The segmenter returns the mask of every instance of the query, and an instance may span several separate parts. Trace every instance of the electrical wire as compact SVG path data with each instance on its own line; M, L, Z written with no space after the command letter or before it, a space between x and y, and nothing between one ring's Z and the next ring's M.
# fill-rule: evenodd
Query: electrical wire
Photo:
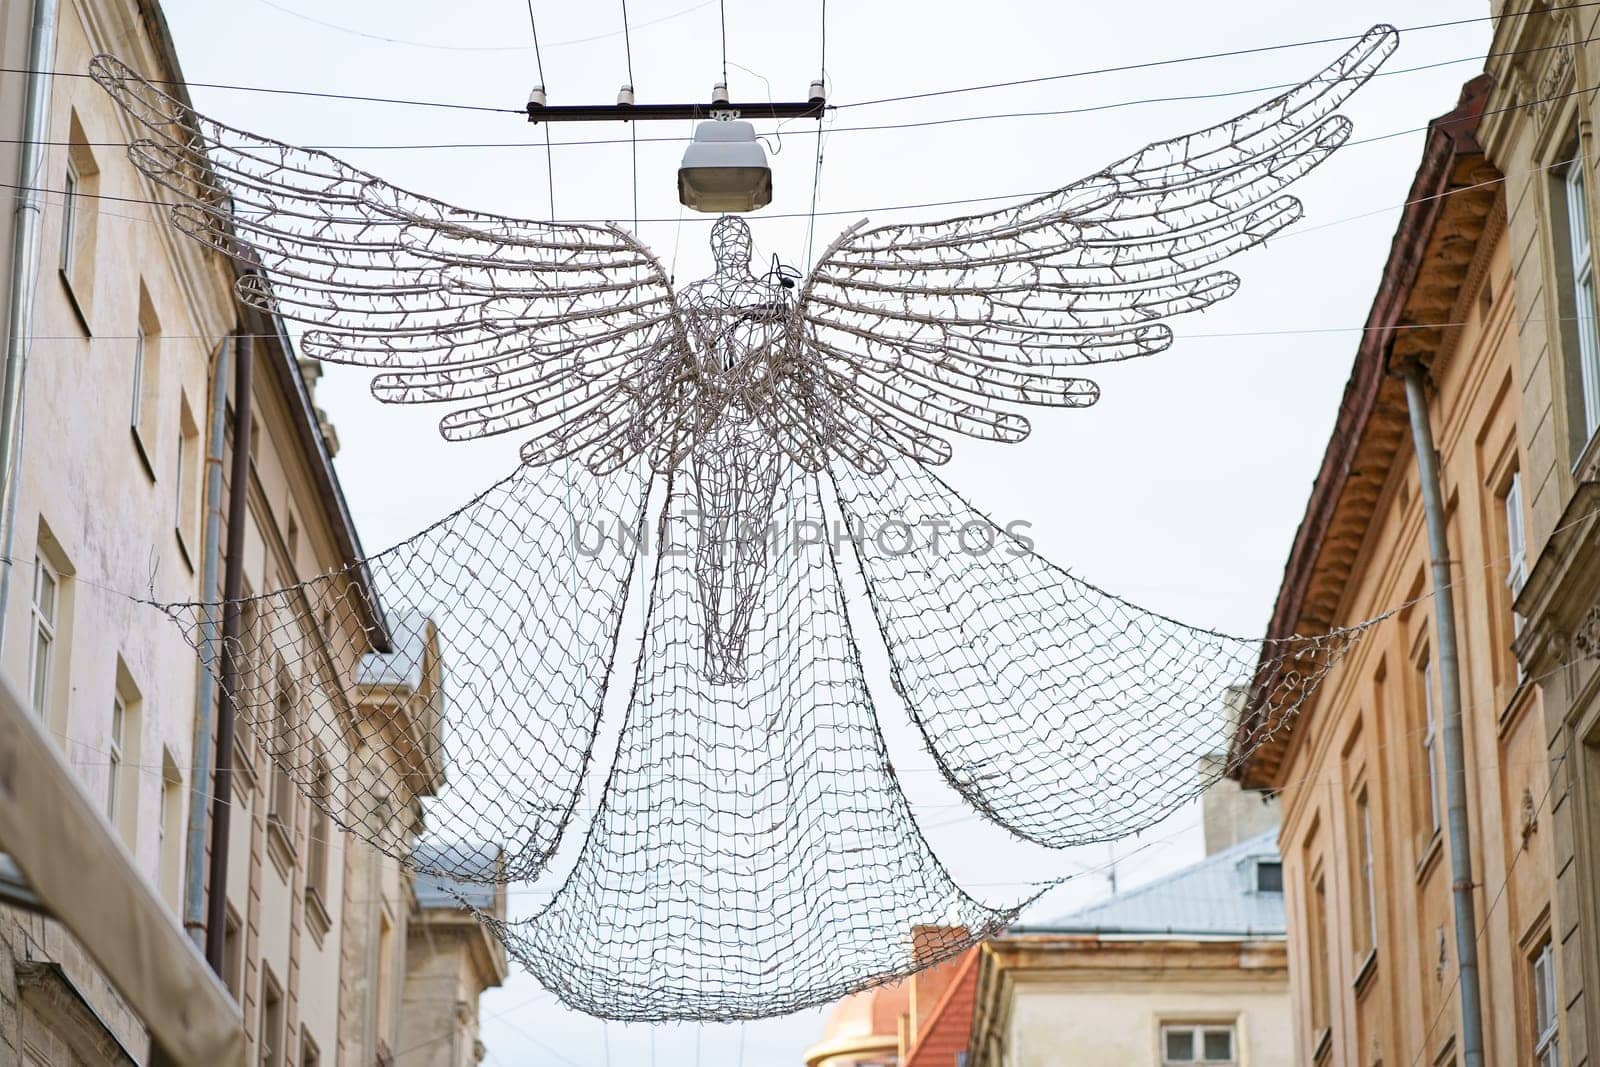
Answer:
M629 122L633 221L634 228L637 232L639 226L638 195L639 191L638 170L637 123ZM627 0L620 0L622 28L627 66L628 88L631 95L634 91L634 71L632 61Z
M287 15L327 29L379 42L409 47L452 52L508 52L525 51L528 46L514 45L454 45L405 39L386 36L327 21L288 7L274 0L257 0L262 4ZM718 0L703 0L699 3L637 24L635 30L654 26L692 13L709 6ZM546 47L559 48L591 43L618 36L617 30L603 33L547 43Z
M997 112L855 126L830 126L829 133L879 132L1011 119L1025 119L1084 115L1142 106L1227 99L1293 88L1297 83L1276 83L1238 89L1144 97L1069 108ZM488 142L438 142L307 144L298 147L322 151L399 151L496 149L525 149L531 147L526 141L496 141ZM1490 59L1525 55L1574 46L1565 42L1494 53L1478 54L1406 67L1377 71L1372 78L1411 74ZM674 136L615 138L592 138L563 142L563 147L587 147L624 144L657 144L682 143L692 140L692 135ZM89 147L127 147L126 142L78 142ZM39 144L56 147L66 146L72 142L40 139ZM0 143L26 143L21 139L0 139ZM1588 44L1597 38L1587 38L1575 44Z
M966 206L1007 201L1021 201L1057 193L1058 188L938 200L827 210L764 213L756 217L763 219L857 216L955 206ZM1381 207L1376 209L1287 232L1275 239L1281 240L1382 214L1393 207ZM166 209L172 206L164 200L78 191L71 195L107 202L138 204ZM1600 86L1583 86L1555 96L1535 99L1484 112L1495 114L1536 106L1599 90ZM1393 206L1399 208L1505 181L1508 175L1473 185L1403 202ZM1350 141L1346 147L1379 142L1428 130L1427 125ZM29 189L59 200L66 195L62 189L22 186L18 184L0 182L0 188L15 190ZM646 217L638 219L639 223L678 224L685 221L715 223L714 219L699 217L686 219L677 217ZM572 224L603 224L615 220L595 218L555 219L553 209L550 221ZM156 223L164 220L101 212L133 221ZM1551 169L1541 165L1520 173L1529 174Z
M727 29L725 0L718 0L720 25L722 72L722 81L725 88L728 82Z
M838 109L870 106L1001 88L1164 67L1208 60L1294 49L1322 44L1346 42L1359 39L1362 35L1356 34L1257 46L1252 48L1168 58L1119 66L1063 72L1015 81L987 83L830 105ZM151 78L151 84L282 95L303 96L309 98L524 115L526 109L301 89L254 86L229 83L167 80ZM1529 15L1532 11L1400 27L1400 33L1411 33ZM91 77L87 72L44 70L15 67L0 67L0 73L73 78ZM1569 10L1600 6L1600 0L1580 0L1563 8Z
M819 116L816 131L816 156L813 175L810 209L808 213L807 232L805 251L805 262L810 263L812 259L824 154L824 126ZM827 96L827 0L821 0L820 9L819 74L822 83L824 95Z
M545 90L546 84L536 20L533 5L533 0L527 0L526 6L532 33L533 47L535 55L537 72L539 80L539 87Z
M1232 58L1298 48L1355 41L1364 37L1364 33L1336 36L1164 59L959 87L940 89L852 102L836 106L843 108L863 107L1044 83L1083 77L1137 71L1210 60ZM1531 7L1525 11L1414 25L1396 28L1403 34L1523 17L1533 14L1548 14L1545 10ZM1567 10L1600 6L1600 0L1583 0L1562 6Z
M394 97L339 93L323 91L239 85L239 84L151 78L147 80L154 85L187 89L199 88L323 99L493 113L526 115L525 108L517 108L422 100ZM16 74L37 77L73 78L87 79L93 77L87 72L47 70L13 67L0 67L0 74Z

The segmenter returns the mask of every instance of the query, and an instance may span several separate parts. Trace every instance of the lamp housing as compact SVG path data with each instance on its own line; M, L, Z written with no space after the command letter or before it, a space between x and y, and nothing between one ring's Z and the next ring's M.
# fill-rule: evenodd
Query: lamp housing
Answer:
M693 210L710 213L749 212L768 205L772 198L772 173L751 122L739 120L712 120L699 123L683 157L678 176L680 202Z

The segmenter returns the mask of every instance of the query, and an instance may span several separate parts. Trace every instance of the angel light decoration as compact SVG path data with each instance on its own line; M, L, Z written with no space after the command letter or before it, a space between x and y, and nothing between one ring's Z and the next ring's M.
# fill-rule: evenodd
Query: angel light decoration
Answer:
M1226 686L1249 680L1281 723L1353 638L1348 631L1263 646L1147 613L1050 565L972 508L929 470L951 457L951 436L1018 442L1030 431L1017 406L1083 407L1099 396L1083 367L1158 353L1173 341L1168 320L1232 296L1239 280L1219 264L1295 223L1302 207L1285 191L1350 137L1339 107L1396 49L1396 31L1377 26L1317 76L1228 122L1143 149L1053 193L1004 209L932 223L853 225L828 246L797 286L753 274L750 227L735 216L714 223L715 274L676 293L658 258L620 226L540 222L466 211L397 188L326 155L250 135L204 117L109 56L95 58L91 73L145 133L129 146L133 163L163 189L176 227L246 266L237 287L244 303L306 325L304 355L371 368L380 400L447 407L440 429L451 440L520 433L524 468L440 524L366 563L395 618L432 615L452 680L451 782L397 799L422 804L428 836L491 842L497 864L454 862L472 849L417 850L390 819L345 814L343 825L429 874L531 882L547 874L583 799L638 553L579 558L563 540L586 517L657 526L677 553L660 552L648 588L632 686L596 808L547 904L530 917L494 925L512 953L571 1005L616 1019L742 1018L810 1006L944 958L1013 918L1021 904L990 908L964 893L930 851L895 778L849 621L836 546L825 540L775 551L764 533L776 521L947 522L1007 548L976 555L855 537L850 548L889 659L889 678L944 781L980 814L1023 839L1058 848L1146 828L1204 785L1193 768L1226 729L1216 703ZM358 594L337 574L253 598L250 655L293 662L307 631ZM244 688L238 713L274 740L273 758L298 774L313 743L350 730L337 694L314 697L295 730L282 730L271 694ZM168 606L192 625L201 605Z

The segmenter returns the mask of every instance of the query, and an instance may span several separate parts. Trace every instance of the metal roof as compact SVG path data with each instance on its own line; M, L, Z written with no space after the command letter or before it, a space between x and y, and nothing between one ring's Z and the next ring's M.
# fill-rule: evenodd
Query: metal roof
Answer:
M418 905L423 908L457 909L468 906L487 912L494 911L497 884L484 884L481 878L497 878L501 860L501 850L496 846L485 843L470 844L462 842L449 844L427 843L416 846L411 855L418 868L448 868L480 876L480 880L468 882L434 874L418 873L413 881L413 889Z
M427 616L412 610L391 610L388 615L390 644L390 652L371 652L363 655L357 669L356 680L358 685L404 688L414 693L422 688L428 649L433 637L431 632L432 622Z
M1280 863L1275 829L1218 852L1193 865L1048 923L1010 927L1006 936L1032 933L1129 935L1183 937L1284 937L1286 931L1283 892L1263 892L1255 888L1258 862Z

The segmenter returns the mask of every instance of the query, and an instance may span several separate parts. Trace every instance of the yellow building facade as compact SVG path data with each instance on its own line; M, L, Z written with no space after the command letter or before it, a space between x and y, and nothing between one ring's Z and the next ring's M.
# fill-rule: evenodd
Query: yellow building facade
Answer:
M1541 690L1512 652L1520 626L1512 604L1527 577L1525 552L1534 490L1521 395L1528 370L1519 350L1514 265L1521 253L1507 230L1504 188L1478 140L1491 86L1482 76L1466 86L1457 108L1431 123L1422 159L1379 286L1328 448L1289 557L1270 628L1271 636L1320 633L1386 614L1352 648L1296 716L1253 753L1235 753L1230 772L1247 786L1280 794L1296 1063L1342 1065L1459 1063L1463 1042L1447 796L1440 647L1419 477L1401 371L1409 365L1427 373L1427 412L1439 459L1459 647L1466 806L1486 1063L1542 1065L1566 1038L1553 1019L1560 930L1554 919L1554 819ZM1259 706L1247 713L1240 736L1262 728Z
M1543 739L1553 772L1546 803L1555 892L1552 926L1560 966L1555 987L1563 1065L1588 1065L1600 1027L1600 675L1596 657L1600 650L1600 332L1596 328L1595 250L1591 236L1600 232L1600 172L1597 168L1595 78L1600 75L1600 12L1584 4L1498 0L1490 6L1498 17L1487 67L1496 80L1480 136L1492 162L1505 173L1521 373L1515 383L1522 409L1528 500L1527 579L1515 605L1522 624L1516 647L1523 671L1539 680L1544 692Z

